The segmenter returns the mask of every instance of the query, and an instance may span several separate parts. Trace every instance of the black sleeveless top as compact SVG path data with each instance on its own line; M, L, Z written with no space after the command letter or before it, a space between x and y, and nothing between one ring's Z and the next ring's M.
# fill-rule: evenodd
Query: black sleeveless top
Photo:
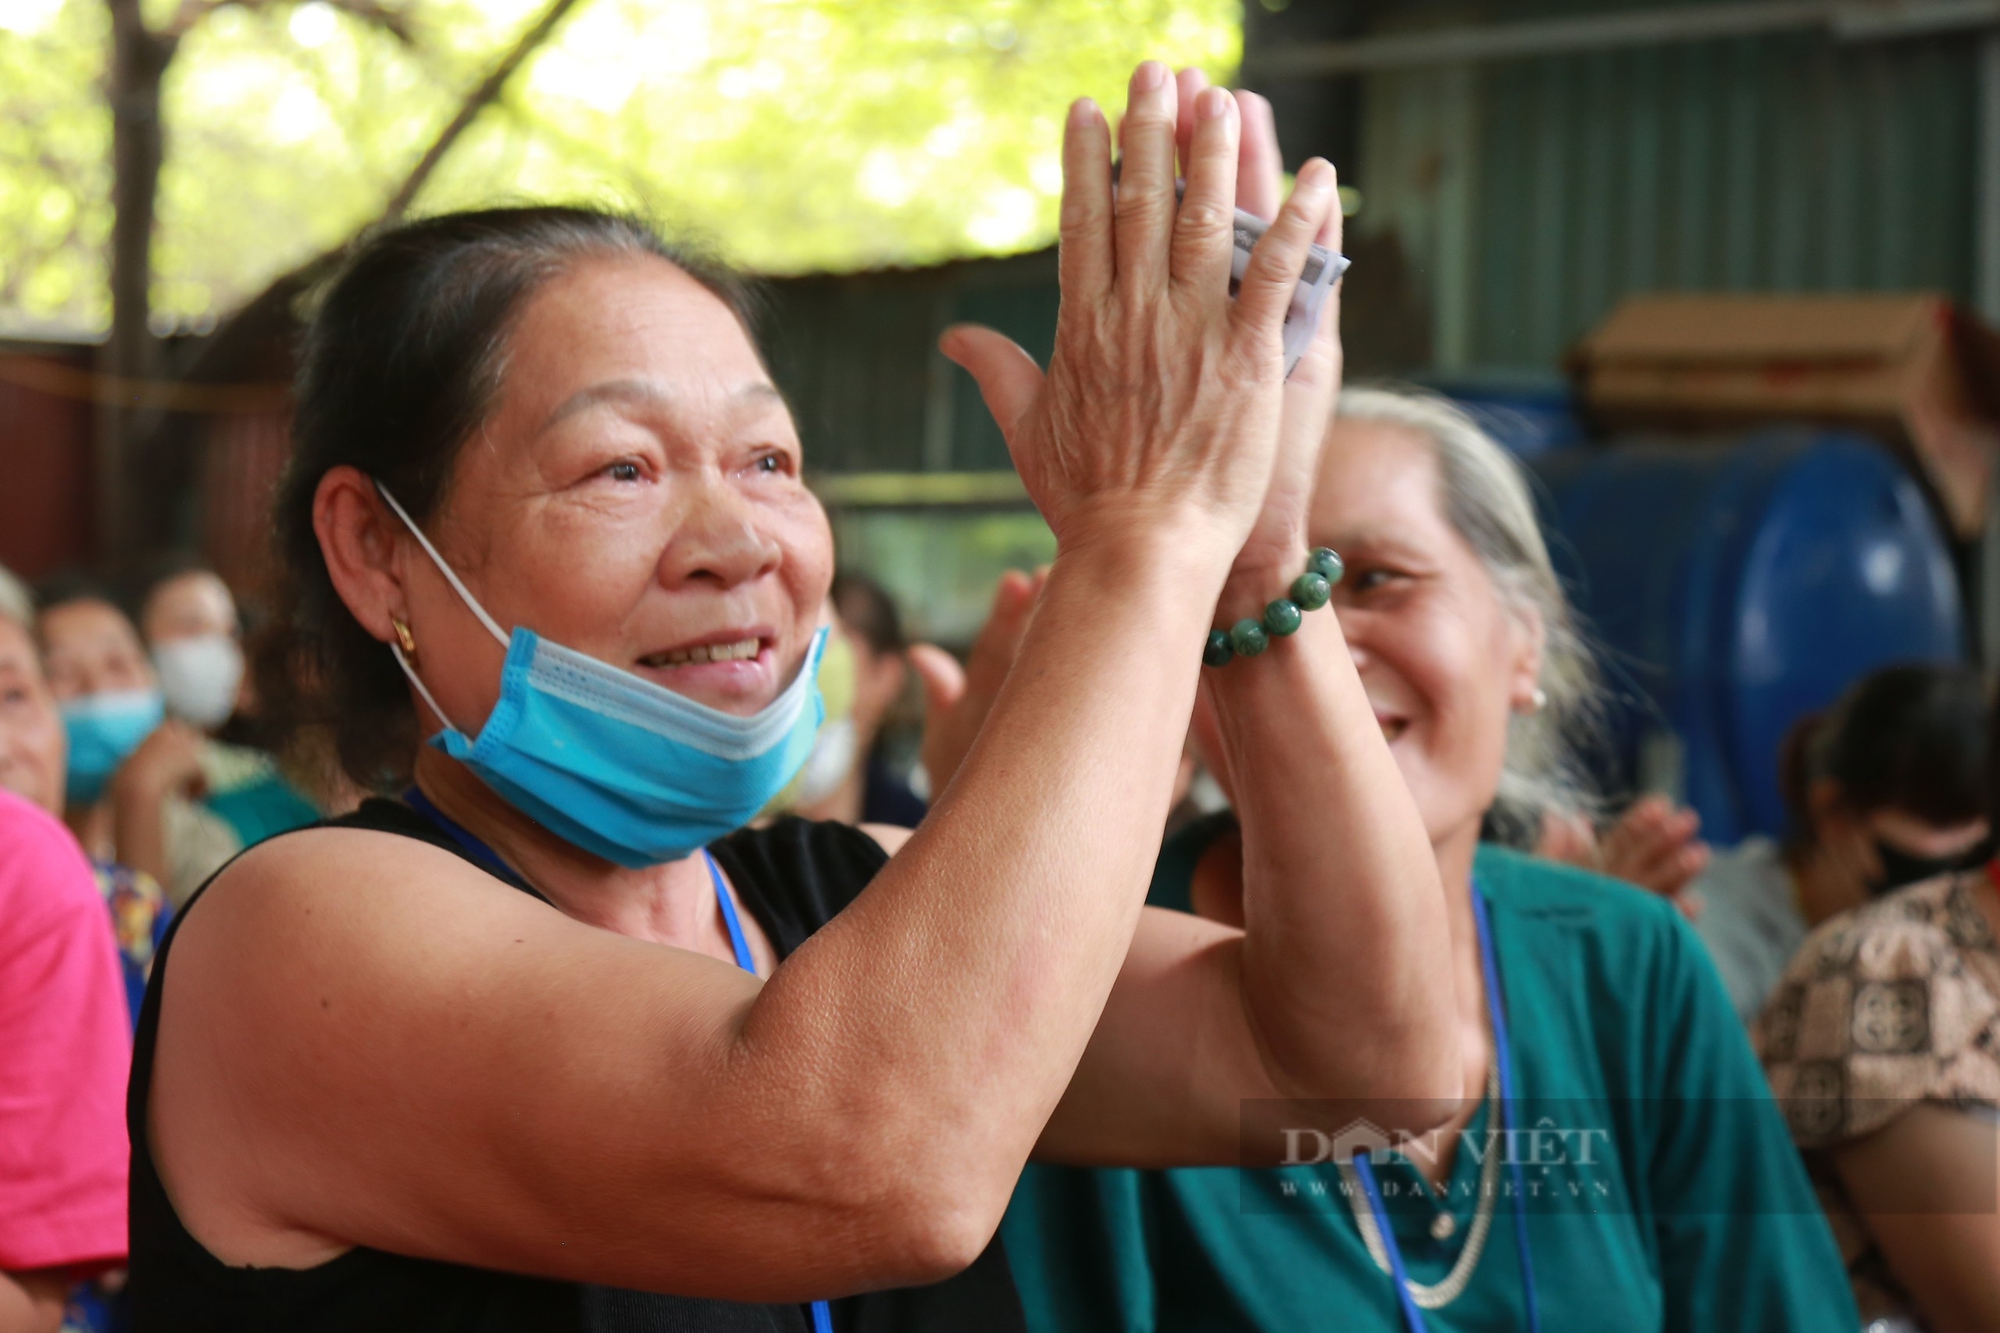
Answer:
M808 1306L751 1305L625 1290L481 1269L357 1247L322 1265L303 1270L231 1267L215 1258L183 1227L154 1170L145 1128L160 1004L177 928L200 897L187 903L157 951L135 1038L127 1115L131 1142L129 1299L134 1333L230 1333L366 1331L373 1333L762 1333L811 1333ZM887 860L878 843L852 827L787 818L766 829L739 831L709 848L728 876L741 906L755 917L782 959L852 900ZM1025 1318L998 1238L968 1270L933 1286L871 1293L832 1302L833 1325L842 1333L1024 1333ZM319 825L389 832L429 842L480 865L427 817L397 802L371 799L352 815Z

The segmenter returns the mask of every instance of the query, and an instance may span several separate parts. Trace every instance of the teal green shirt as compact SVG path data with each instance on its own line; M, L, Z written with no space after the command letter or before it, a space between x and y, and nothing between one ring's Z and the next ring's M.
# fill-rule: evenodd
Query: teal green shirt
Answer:
M1853 1333L1860 1325L1837 1250L1746 1037L1705 954L1670 903L1609 880L1493 847L1481 847L1474 875L1487 894L1517 1081L1514 1127L1558 1131L1515 1143L1527 1165L1528 1231L1544 1333L1642 1333L1647 1330ZM1019 1184L1002 1231L1032 1329L1084 1333L1218 1333L1222 1331L1403 1333L1391 1281L1368 1255L1332 1165L1262 1169L1091 1170L1031 1165ZM1477 1154L1460 1148L1441 1197L1401 1154L1376 1166L1411 1279L1424 1284L1443 1279L1468 1237L1478 1194ZM1524 1292L1512 1203L1502 1198L1471 1282L1451 1304L1425 1314L1432 1333L1525 1329ZM1151 902L1186 910L1192 865L1219 829L1205 821L1164 847ZM1449 1238L1432 1239L1440 1210L1454 1217ZM1483 1107L1464 1141L1486 1142Z
M280 833L305 826L321 819L321 813L288 783L274 773L227 791L210 793L203 803L227 823L246 849Z
M202 768L207 790L202 803L231 828L241 848L249 848L277 834L319 821L322 813L283 777L271 755L261 750L209 740L202 748Z

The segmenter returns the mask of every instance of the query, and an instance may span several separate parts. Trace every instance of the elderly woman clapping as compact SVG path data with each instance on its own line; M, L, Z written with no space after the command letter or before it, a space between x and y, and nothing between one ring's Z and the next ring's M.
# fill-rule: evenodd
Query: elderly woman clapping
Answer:
M1134 75L1115 200L1105 119L1082 101L1066 125L1061 324L1048 377L997 334L958 330L945 349L974 372L1060 545L1035 627L977 745L916 835L795 821L739 832L798 769L820 712L814 681L833 548L824 514L802 483L800 442L724 278L628 221L567 208L442 215L363 245L314 317L278 524L298 595L298 679L319 686L352 776L402 797L257 847L190 902L156 965L133 1070L133 1301L154 1328L726 1329L1019 1327L1020 1309L992 1234L1027 1155L1146 1164L1235 1160L1242 1099L1307 1094L1401 1099L1399 1123L1420 1129L1456 1106L1449 992L1426 981L1446 912L1422 829L1329 615L1233 677L1219 725L1262 762L1237 791L1246 820L1269 823L1271 856L1244 876L1269 920L1252 932L1141 909L1209 625L1274 597L1306 560L1300 517L1331 379L1284 380L1280 326L1309 243L1338 211L1331 168L1311 162L1229 299L1239 104L1218 90L1191 107L1184 206L1175 209L1177 96L1163 67Z
M1581 871L1480 844L1481 820L1498 804L1522 812L1569 804L1565 734L1588 705L1591 678L1517 465L1461 412L1432 396L1351 389L1341 396L1310 509L1310 534L1345 558L1334 606L1374 717L1424 821L1450 907L1450 943L1429 960L1429 984L1456 1002L1455 1056L1463 1107L1441 1133L1404 1139L1356 1120L1360 1135L1293 1135L1294 1165L1271 1171L1088 1172L1030 1168L1003 1230L1033 1323L1041 1327L1150 1330L1408 1330L1852 1330L1858 1325L1834 1248L1738 1021L1699 944L1667 901ZM1165 845L1150 901L1260 931L1265 907L1249 876L1270 854L1272 829L1241 811L1194 824ZM1220 711L1197 710L1200 746L1239 799L1262 759L1213 723ZM1228 686L1226 668L1207 687L1217 699Z

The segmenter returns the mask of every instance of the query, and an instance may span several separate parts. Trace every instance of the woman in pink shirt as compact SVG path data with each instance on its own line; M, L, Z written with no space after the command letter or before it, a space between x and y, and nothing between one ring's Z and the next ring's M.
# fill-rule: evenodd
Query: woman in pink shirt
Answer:
M64 1296L75 1280L122 1263L127 1246L126 1193L128 1145L122 1117L130 1048L124 989L113 933L89 865L61 822L11 791L0 790L0 1333L51 1333L60 1326Z

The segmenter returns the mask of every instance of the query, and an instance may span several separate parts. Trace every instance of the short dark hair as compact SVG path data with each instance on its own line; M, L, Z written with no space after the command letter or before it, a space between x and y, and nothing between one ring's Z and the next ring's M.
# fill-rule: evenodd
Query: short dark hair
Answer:
M879 583L865 575L843 571L836 574L831 587L830 597L843 623L863 640L876 656L902 653L908 646L897 605L891 595Z
M670 244L651 225L631 216L581 207L533 206L443 214L365 237L319 296L304 335L297 381L291 458L277 492L273 525L281 589L281 617L256 654L260 696L284 727L323 726L330 729L343 770L364 788L382 790L407 779L418 736L405 682L391 654L352 617L331 583L312 523L313 500L322 477L335 466L353 466L386 486L420 525L437 511L463 444L491 413L505 375L508 337L529 296L583 260L651 256L673 265L724 301L750 331L748 293L726 269L695 246Z
M228 586L214 566L196 551L174 550L152 556L141 565L137 577L131 584L133 595L130 600L143 617L157 592L167 584L196 575L213 576ZM235 594L234 589L229 589L233 600Z
M1966 823L1988 814L1987 736L1989 711L1981 674L1967 665L1934 663L1891 666L1868 675L1848 689L1825 713L1804 718L1788 733L1780 758L1780 783L1791 820L1790 843L1796 850L1812 842L1810 791L1813 783L1828 778L1839 784L1843 805L1861 816L1893 808L1940 827Z
M123 598L108 584L84 572L67 570L46 578L34 587L35 605L38 614L56 607L87 601L103 603L117 609L129 619L136 619L127 599Z
M220 576L214 565L197 551L176 549L156 554L146 559L140 567L134 586L143 600L149 600L153 593L164 584L193 575L204 574Z

